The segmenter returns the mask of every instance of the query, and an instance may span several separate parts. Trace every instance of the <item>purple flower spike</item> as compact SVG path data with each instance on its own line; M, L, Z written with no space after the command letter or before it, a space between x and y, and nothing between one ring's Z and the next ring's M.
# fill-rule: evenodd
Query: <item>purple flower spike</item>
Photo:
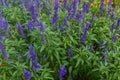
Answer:
M112 33L114 28L114 23L112 23L110 30Z
M29 6L29 0L25 0L25 6L28 10Z
M73 15L75 15L77 8L77 0L73 0L72 4L73 8Z
M34 23L33 25L32 21L28 21L27 27L28 29L29 30L34 27Z
M107 54L105 53L107 53L108 45L108 41L106 41L104 49L104 53L103 56L105 60L107 58Z
M3 58L5 58L6 60L10 60L9 59L8 55L4 49L2 42L0 42L0 50L2 53Z
M23 9L26 10L24 3L24 1L22 0L20 0L20 3Z
M41 20L39 24L40 24L40 31L43 32L44 30L44 26Z
M5 1L3 0L1 0L2 5L5 6Z
M32 61L35 61L36 60L36 56L37 56L32 45L30 45L29 50L30 56L32 59Z
M2 37L4 36L0 35L0 41L4 38Z
M100 11L101 12L103 10L104 6L104 0L101 0Z
M64 29L63 28L63 25L62 24L59 26L60 30Z
M92 13L92 17L90 26L92 26L94 19L95 16L93 12Z
M40 8L40 0L36 0L36 5L39 10Z
M59 2L60 1L56 0L55 1L54 9L55 13L58 12L59 6Z
M80 19L82 18L82 11L78 11L80 12L76 14L76 18L80 23Z
M115 41L117 37L115 33L112 37L112 42L116 42Z
M84 2L83 5L83 11L84 13L88 13L89 11L89 4L86 2Z
M100 19L101 14L104 8L104 0L101 0L101 3L99 12L98 19Z
M105 52L103 55L104 59L108 58L107 57L107 54Z
M47 8L45 0L43 3L43 9L46 10Z
M113 21L115 14L115 12L112 12L111 18Z
M48 17L51 13L51 11L49 7L48 12Z
M35 72L37 68L38 70L40 68L40 64L38 62L34 61L32 61L32 67Z
M71 45L67 52L67 58L70 59L71 54L72 50L72 46Z
M10 28L9 30L8 21L6 20L4 20L4 27L6 30L6 32L10 33Z
M67 71L65 67L65 65L62 65L60 69L58 70L59 76L59 80L62 80L63 76L66 76L64 75L68 72Z
M109 7L107 12L108 14L109 15L110 15L111 9Z
M68 0L64 0L64 7L62 8L67 9L67 4Z
M106 49L108 46L108 41L106 41L105 46Z
M93 49L92 45L89 45L88 48L91 53L93 50Z
M120 25L120 18L118 18L116 29L117 31L118 29L118 28Z
M64 26L67 26L67 18L68 17L64 16L64 23L63 21Z
M87 33L89 26L88 22L87 24L86 22L86 26L87 27L83 28L82 32L83 30L83 35L81 35L80 40L83 42L85 42L87 37Z
M30 3L30 12L31 16L34 21L34 22L38 22L37 15L35 11L34 4L33 0L31 0Z
M54 11L54 15L52 19L52 23L55 28L56 28L57 25L58 15L59 4L58 0L55 0Z
M36 69L40 68L40 64L36 61L37 57L37 54L36 54L32 45L30 45L29 50L28 59L30 57L32 61L32 68L35 72L36 70Z
M75 17L76 12L77 8L77 0L73 0L71 6L70 4L70 8L69 6L67 10L68 10L68 17L72 18Z
M86 41L87 35L87 31L84 32L84 33L80 38L81 41L84 42Z
M22 36L25 36L24 29L20 23L16 23L16 28L18 28L19 29Z
M2 9L0 9L0 17L2 13Z
M26 80L30 80L31 74L29 70L28 72L25 68L23 71L23 75L24 74Z
M0 29L2 27L3 19L0 15Z

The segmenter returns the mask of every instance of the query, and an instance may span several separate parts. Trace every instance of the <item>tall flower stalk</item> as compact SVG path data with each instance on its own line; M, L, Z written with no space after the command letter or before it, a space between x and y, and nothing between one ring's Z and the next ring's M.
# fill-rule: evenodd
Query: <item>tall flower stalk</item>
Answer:
M35 72L37 68L38 70L40 68L40 64L36 61L37 59L37 55L34 50L32 45L30 45L29 48L29 55L31 59L32 63L32 68Z
M52 19L52 23L55 28L57 28L57 26L58 14L59 4L58 0L55 0L54 11L54 15Z
M34 28L34 23L33 25L32 21L28 20L28 22L27 27L29 31L31 29Z
M36 6L39 11L40 9L40 0L36 0Z
M25 68L23 71L24 77L25 75L25 80L30 80L31 76L31 74L29 70L28 72Z
M70 18L74 18L76 13L77 7L77 0L72 0L72 4L69 6L67 10L68 10L68 17Z
M59 80L63 80L63 78L67 72L65 65L62 65L58 71L59 75Z
M84 13L88 13L89 11L89 4L88 3L84 1L83 6L83 11Z
M64 0L64 4L63 8L66 9L67 9L67 6L68 0Z
M87 34L89 27L90 24L88 23L86 23L86 27L84 27L82 31L83 31L83 35L81 35L80 40L84 43L85 42L87 38Z
M1 0L2 5L5 6L5 0Z
M25 36L24 29L20 23L16 23L16 28L19 29L20 32L23 37Z
M91 27L93 24L94 18L95 16L93 12L92 11L92 15L90 25Z
M70 59L72 51L72 46L70 46L67 52L67 58Z
M37 15L35 11L34 2L35 1L31 0L30 3L30 12L31 16L34 21L34 22L38 22Z
M2 53L3 58L4 58L9 61L9 57L5 50L3 45L1 41L0 42L0 50Z
M104 8L104 0L101 0L101 2L99 10L98 19L100 19L100 17Z
M108 41L106 41L104 49L104 53L103 56L105 60L107 58L107 54L108 46Z
M23 9L26 10L24 3L24 0L20 0L20 3Z
M91 43L88 47L89 51L92 52L93 51L93 47Z
M120 25L120 18L118 18L116 28L116 30L117 32Z
M117 35L115 33L112 37L112 42L116 42L115 41L117 37Z
M44 28L45 30L45 24L44 26L41 20L39 24L40 25L40 29L41 37L42 42L46 43L44 42L46 42L45 37Z
M7 33L10 33L10 30L8 25L8 21L6 20L3 21L4 27L5 28Z
M110 30L112 33L114 29L114 23L112 23Z

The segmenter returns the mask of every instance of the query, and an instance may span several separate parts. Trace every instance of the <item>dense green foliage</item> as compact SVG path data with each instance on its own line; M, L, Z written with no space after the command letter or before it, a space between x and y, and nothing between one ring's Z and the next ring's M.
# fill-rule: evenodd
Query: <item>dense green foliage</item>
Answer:
M111 15L107 15L107 10L108 6L106 4L105 6L103 11L102 11L100 19L98 19L99 10L100 4L95 7L93 7L89 6L89 12L81 16L83 16L80 21L74 18L67 18L67 26L66 26L62 28L61 27L60 25L64 23L64 16L68 16L68 12L67 10L63 10L61 9L63 4L61 3L59 7L58 15L57 28L54 27L52 23L52 18L54 15L54 5L55 4L51 3L53 6L51 6L47 1L46 4L46 8L44 8L43 3L41 0L41 5L40 10L36 10L38 19L43 22L44 27L41 32L40 26L34 26L38 28L33 28L29 30L28 31L27 25L29 20L31 20L34 24L34 20L32 18L29 10L24 10L18 2L17 4L17 2L12 5L6 6L0 6L2 13L0 14L4 19L8 21L10 32L9 34L5 35L1 41L3 43L5 51L8 53L10 59L9 61L2 57L2 50L0 53L0 80L24 80L25 78L24 74L23 73L23 69L29 70L31 73L31 79L29 80L58 80L59 75L58 71L63 64L66 66L67 73L66 74L63 78L63 80L120 80L120 62L119 64L120 58L120 44L119 46L120 40L120 30L119 28L116 30L117 23L119 15L120 9L115 9L111 5L111 9L114 10L115 14L114 19L111 19ZM29 48L30 44L32 44L34 48L34 50L37 55L37 62L40 64L40 68L36 70L37 71L32 70L32 64L31 59L27 58L29 53ZM80 36L84 34L83 29L86 24L83 20L87 20L87 24L91 22L91 17L93 11L95 14L94 20L92 26L89 26L89 30L87 32L87 37L85 42L81 42ZM21 36L21 32L16 27L16 23L18 22L23 26L24 30L25 36ZM77 5L76 15L81 9L82 11L83 2L82 1L78 7ZM106 41L108 41L108 47L106 53L106 57L104 60L104 54ZM115 28L114 26L113 32L110 31L111 25L113 21L114 23ZM115 32L117 37L115 41L111 41L113 36ZM92 51L89 50L89 45L92 45ZM48 15L48 9L50 9L51 13L52 14ZM68 58L68 52L70 49L70 58ZM103 44L102 43L100 47L99 41L102 40Z

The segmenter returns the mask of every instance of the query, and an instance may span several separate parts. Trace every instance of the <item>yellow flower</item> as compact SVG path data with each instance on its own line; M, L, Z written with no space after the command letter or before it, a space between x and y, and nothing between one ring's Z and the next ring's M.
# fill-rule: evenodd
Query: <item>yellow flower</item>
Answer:
M112 4L114 4L113 1Z
M111 10L110 15L112 15L112 11Z
M95 5L97 5L97 2L95 1L92 3Z
M111 1L109 0L105 0L105 2L103 3L107 4ZM114 4L113 1L112 4Z
M91 3L90 6L93 6L93 3Z
M94 6L98 4L97 3L95 0L93 3L92 2L90 6Z
M107 3L111 2L109 1L111 0L106 0Z

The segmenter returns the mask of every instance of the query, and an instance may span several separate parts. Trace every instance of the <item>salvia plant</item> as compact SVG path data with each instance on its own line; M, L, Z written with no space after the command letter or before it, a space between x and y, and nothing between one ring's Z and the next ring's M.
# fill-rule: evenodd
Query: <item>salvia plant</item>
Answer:
M119 0L0 0L0 80L120 80L120 49L120 9Z

